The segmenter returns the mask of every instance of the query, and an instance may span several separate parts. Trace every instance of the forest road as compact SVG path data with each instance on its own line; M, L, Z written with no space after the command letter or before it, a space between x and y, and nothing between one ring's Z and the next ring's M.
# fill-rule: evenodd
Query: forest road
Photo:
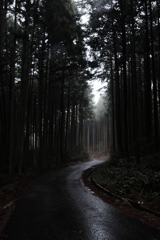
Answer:
M12 213L2 234L1 239L16 240L160 240L160 231L157 230L129 216L112 206L105 203L84 186L81 177L82 171L102 161L94 159L93 161L78 164L66 167L46 174L32 183L21 199L16 202L16 206Z

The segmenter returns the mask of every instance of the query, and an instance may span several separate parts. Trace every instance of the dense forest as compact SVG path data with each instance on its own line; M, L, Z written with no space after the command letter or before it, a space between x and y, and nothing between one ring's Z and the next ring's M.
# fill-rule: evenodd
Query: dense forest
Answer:
M78 159L84 158L88 156L87 152L101 152L106 153L111 151L119 155L128 156L135 156L138 163L141 156L147 154L154 154L159 152L159 127L160 71L160 1L116 0L85 1L27 0L1 0L0 5L0 150L1 154L0 165L0 171L12 174L25 172L31 169L49 168L56 165ZM93 104L92 91L88 80L100 79L106 83L106 89L95 110ZM81 13L83 9L89 20L87 24L81 25Z
M28 0L24 1L20 0L11 1L3 0L0 6L0 94L0 150L1 154L0 165L1 172L8 172L9 174L26 172L30 169L48 168L71 160L77 157L78 155L87 156L84 152L85 146L85 121L93 115L92 106L91 90L87 81L89 72L87 70L87 63L85 59L85 48L83 40L83 34L80 23L80 16L74 3L69 0L65 1L52 1L36 0L32 1Z
M102 71L97 71L95 77L100 78L107 83L107 90L103 97L104 104L102 117L99 120L100 129L98 133L101 137L102 144L105 149L111 150L117 154L125 157L135 156L138 163L141 156L149 154L154 155L159 152L159 117L160 111L159 107L160 91L160 2L146 0L142 1L134 0L125 1L121 0L117 1L109 1L103 0L96 3L93 1L88 5L90 10L90 19L88 31L88 39L87 39L95 66L101 66Z

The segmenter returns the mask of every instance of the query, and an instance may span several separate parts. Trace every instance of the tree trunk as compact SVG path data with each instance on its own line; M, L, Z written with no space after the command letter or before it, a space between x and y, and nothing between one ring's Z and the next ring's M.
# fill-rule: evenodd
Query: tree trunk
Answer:
M22 62L21 79L20 94L19 99L18 118L18 127L17 152L18 168L18 172L21 176L23 163L24 153L24 145L25 135L26 119L27 105L28 97L29 77L29 45L28 34L29 34L28 30L29 22L29 18L28 14L26 14L25 23L25 29L23 37L23 43ZM30 1L31 0L27 0L26 9L27 13L29 11Z
M122 50L123 68L123 106L124 110L123 123L124 128L123 126L124 135L123 133L124 138L123 141L124 147L124 151L127 156L128 156L129 152L128 154L128 115L127 98L127 83L126 66L126 54L127 56L126 49L126 37L125 20L125 13L126 15L125 8L125 2L124 0L120 0L120 6L122 17L121 22L122 20Z
M113 80L114 82L113 77L112 60L112 57L111 60L111 86L112 100L112 130L113 142L112 146L115 151L115 112L114 97L114 83Z
M15 107L15 71L15 60L16 54L15 56L16 46L16 38L14 34L14 40L12 52L11 57L10 69L11 85L11 97L10 116L10 131L9 148L9 162L8 171L10 175L13 173L13 160L15 149L14 151L15 141L14 131L15 127L15 113L14 115ZM14 29L14 33L16 33L17 26L17 0L15 2L15 10Z
M4 40L5 32L6 18L6 14L7 12L4 5L3 4L4 1L2 0L0 2L0 73L2 73L2 65L3 49Z
M60 114L60 150L61 162L65 162L64 151L65 135L65 112L64 97L64 91L65 75L65 71L64 66L62 72L61 88L61 99Z
M116 90L116 105L115 109L116 113L116 131L117 147L118 151L123 152L122 139L122 132L121 115L121 103L120 92L119 75L119 69L117 55L116 39L116 35L114 27L113 28L113 34L114 50L115 66L115 74Z
M145 48L145 124L146 122L145 126L146 136L148 143L151 141L152 133L152 104L151 89L151 85L150 68L150 47L149 38L148 21L148 0L145 0L145 29L146 33L145 40L146 41Z
M153 31L153 27L152 12L151 1L149 1L150 17L150 24L151 40L151 47L152 63L152 73L153 85L154 101L154 131L155 147L156 151L158 151L159 143L159 129L158 118L158 114L157 97L157 91L156 74L155 63L154 46Z
M134 121L133 119L134 128L134 132L133 130L134 136L135 145L134 149L136 156L137 164L139 161L139 157L140 159L139 152L139 129L138 116L138 112L137 95L137 90L138 92L137 85L137 80L136 67L136 63L135 46L135 30L134 25L135 27L134 12L134 0L131 1L132 15L132 45L131 43L132 49L131 48L132 52L132 74L133 92L133 113Z

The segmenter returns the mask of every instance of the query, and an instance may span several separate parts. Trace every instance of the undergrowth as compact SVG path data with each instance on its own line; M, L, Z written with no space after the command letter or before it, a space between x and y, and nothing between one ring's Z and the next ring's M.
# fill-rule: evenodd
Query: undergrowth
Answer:
M95 181L101 185L105 186L111 191L123 197L129 198L137 202L155 210L160 212L160 157L160 153L155 155L148 155L141 158L138 165L134 157L130 157L130 160L124 159L118 159L115 157L110 157L109 161L102 165L94 171L92 175Z

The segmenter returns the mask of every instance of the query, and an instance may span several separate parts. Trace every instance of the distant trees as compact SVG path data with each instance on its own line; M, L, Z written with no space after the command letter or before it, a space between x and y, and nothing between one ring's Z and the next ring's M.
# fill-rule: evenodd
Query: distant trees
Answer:
M1 170L11 174L15 172L20 174L27 171L31 168L35 170L48 167L65 162L70 160L72 152L76 151L77 153L83 151L85 146L85 132L84 134L85 121L88 117L86 113L91 111L91 102L89 92L89 85L87 81L85 54L85 50L79 18L77 10L74 4L69 0L64 2L37 0L32 1L28 0L24 1L16 0L6 6L5 1L1 1L0 10L0 16L4 19L3 24L0 20L0 63L2 67L0 69L0 149L1 155L0 166Z
M108 107L110 104L110 100L104 93L100 98L96 106L95 105L94 117L93 117L86 122L86 137L87 141L86 146L87 147L89 152L94 153L98 152L100 153L107 154L111 149L112 126L110 109Z
M112 137L110 139L113 148L118 152L127 156L132 155L136 156L137 161L139 161L140 155L159 151L159 117L160 113L159 104L160 81L159 66L160 59L158 54L159 50L159 13L160 5L159 1L148 1L150 0L141 1L131 0L127 1L121 0L117 1L105 0L98 3L90 2L91 9L91 15L89 29L90 36L88 43L92 49L94 60L105 66L101 77L109 82L107 94L111 100L108 106L110 112L110 116L106 115L106 122L111 118Z

